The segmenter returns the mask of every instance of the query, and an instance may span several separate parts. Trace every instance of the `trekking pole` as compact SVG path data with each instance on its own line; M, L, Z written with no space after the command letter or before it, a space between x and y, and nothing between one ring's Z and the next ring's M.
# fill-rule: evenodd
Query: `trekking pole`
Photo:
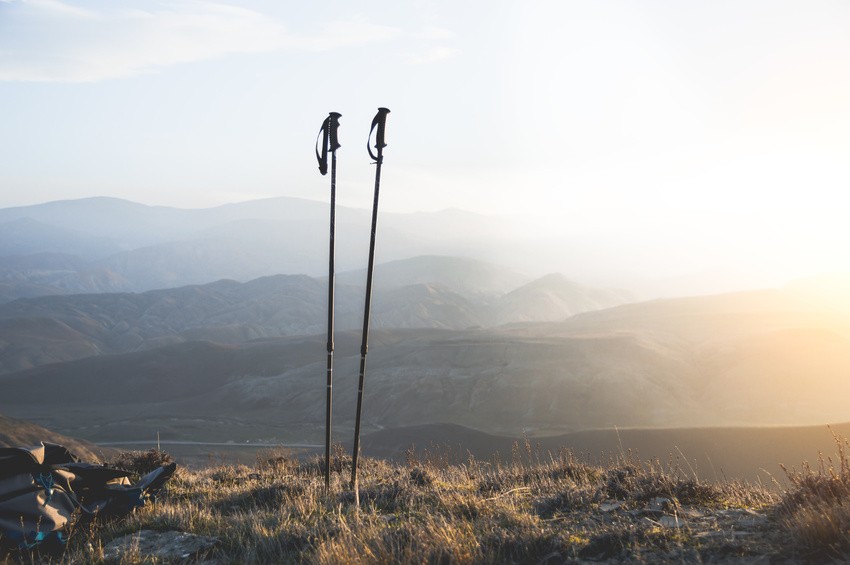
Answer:
M326 418L325 459L325 487L329 490L330 482L330 475L332 420L332 386L334 341L333 343L334 323L334 295L335 215L336 169L336 151L339 147L337 132L341 115L336 112L330 112L328 117L324 121L317 137L316 154L320 172L323 176L327 174L327 153L331 152L331 181L330 214L329 259L328 295L328 323L327 356ZM321 154L319 150L319 138L321 138Z
M357 473L360 444L360 431L364 382L369 326L372 289L372 282L379 194L381 170L383 157L383 149L386 145L385 140L385 132L386 120L389 109L381 107L373 119L367 143L367 149L376 166L374 196L371 224L371 232L367 274L361 349L361 354L353 452L352 457L352 466L351 487L354 491L355 497L355 504L359 507L359 497L357 477ZM373 153L370 144L373 130L375 133L375 147L377 155Z

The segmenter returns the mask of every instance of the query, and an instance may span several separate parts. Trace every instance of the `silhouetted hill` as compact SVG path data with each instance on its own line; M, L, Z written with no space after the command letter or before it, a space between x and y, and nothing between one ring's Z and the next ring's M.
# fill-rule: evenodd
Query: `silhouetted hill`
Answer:
M150 206L111 197L92 197L80 199L56 201L35 205L0 209L0 222L29 218L41 223L99 238L106 238L119 244L119 249L129 249L185 239L201 230L242 217L268 217L256 215L265 210L266 214L281 211L266 201L252 208L250 216L240 215L238 205L233 205L204 209L183 209L159 206ZM296 214L305 210L298 208L300 203L309 202L286 198L289 210Z
M91 262L85 260L77 256L58 253L37 253L29 255L21 255L0 257L0 304L22 298L92 292L117 292L129 290L131 286L127 280L106 268L92 266Z
M0 339L14 345L0 355L0 370L7 371L37 366L46 362L65 361L93 355L121 353L152 349L167 344L193 340L240 342L261 337L319 333L324 329L326 306L326 286L306 276L278 276L259 279L245 284L229 281L135 294L131 293L96 294L46 297L18 301L0 306ZM353 291L340 288L339 306L354 308Z
M484 310L482 306L443 286L434 284L417 284L395 289L390 289L375 297L372 315L374 321L371 327L380 328L435 328L458 329L486 325ZM358 317L362 319L362 313Z
M47 252L77 255L87 262L74 269L110 273L123 284L108 290L137 291L211 282L223 278L241 281L277 274L324 275L327 267L328 203L292 198L275 198L202 209L183 209L147 206L117 199L96 197L0 210L0 272L16 270L3 256L21 256ZM426 254L474 254L491 244L500 231L501 220L457 211L405 214L382 213L377 249L379 263ZM336 220L337 271L360 268L365 264L364 250L369 246L370 211L338 206ZM50 286L45 293L106 291L102 285L86 289L81 278L54 276L51 281L31 281L24 270L16 273L26 281ZM31 295L38 287L6 287L7 299Z
M33 271L37 272L44 271L63 271L70 272L84 267L87 262L78 256L67 254L42 252L30 255L23 255L2 257L2 261L4 266L4 270L15 271Z
M635 300L634 296L626 291L593 288L582 285L568 279L560 273L553 273L531 282L516 289L499 298L494 305L494 321L496 325L509 323L531 321L556 321L584 312L604 309Z
M13 345L0 355L0 372L18 371L47 362L65 361L96 354L115 354L149 349L172 343L204 340L225 343L240 343L255 338L318 334L326 329L327 281L307 277L278 275L241 283L232 280L140 293L111 293L37 297L0 305L0 338ZM494 320L504 322L567 317L572 312L556 305L540 310L532 300L527 314L523 309L522 295L510 300L511 311L498 315L499 302L492 294L514 282L518 276L505 269L471 260L445 257L423 257L376 266L375 278L380 288L373 293L372 326L378 328L435 328L458 329L493 326ZM345 272L337 282L335 305L336 327L342 330L362 327L364 279ZM584 302L585 307L599 306L599 302ZM582 286L581 295L595 292ZM347 285L346 281L357 282L358 286Z
M557 455L559 449L568 448L584 460L606 463L613 459L630 457L642 461L656 459L662 462L676 461L684 473L697 475L701 480L718 481L732 478L770 483L775 479L784 485L786 477L780 466L794 467L803 462L814 463L821 453L825 457L836 457L838 448L833 433L845 438L850 436L850 422L829 425L785 427L728 427L649 429L598 429L545 437L516 437L498 436L455 425L436 424L387 429L374 432L364 437L361 446L365 455L403 461L411 449L421 457L427 452L434 458L447 457L454 463L463 463L469 454L486 461L497 457L504 463L516 456L525 461L530 449L532 459L549 460L549 453Z
M62 445L69 449L72 453L85 462L97 463L103 461L105 453L112 453L114 450L101 448L85 441L74 439L52 431L33 423L0 415L0 447L26 447L39 445L41 441Z
M47 224L29 217L21 217L5 221L0 221L0 257L4 256L27 255L42 253L75 255L89 259L104 257L121 249L110 237L102 237L64 227Z
M394 261L381 264L374 283L376 289L393 289L405 286L426 284L443 286L462 296L472 299L491 299L509 292L528 281L528 277L501 266L469 258L429 255ZM365 286L366 272L364 268L359 270L340 273L336 279L341 283L356 286Z
M205 283L225 278L243 281L280 273L319 276L327 272L328 233L326 224L314 216L285 221L256 219L239 220L206 229L185 240L168 242L134 249L112 255L98 264L133 282L133 291ZM368 246L367 225L347 225L341 220L337 226L336 268L340 271L357 267L363 263L362 253ZM395 258L413 254L422 247L403 233L386 229L379 235L380 257Z
M422 424L450 423L506 435L541 435L608 427L695 427L812 424L849 419L846 400L850 390L850 319L812 308L780 291L655 301L581 314L557 323L531 323L487 329L378 329L371 336L364 416L365 431ZM323 419L325 352L323 334L313 336L281 338L224 346L185 343L121 356L106 356L45 366L0 377L0 386L27 400L0 407L14 417L18 410L50 410L42 397L36 402L31 385L96 391L101 415L112 405L127 405L125 413L146 413L146 417L217 418L253 425L300 426L305 438L319 432ZM335 357L335 422L349 426L354 412L359 356L357 331L338 333ZM84 406L93 400L83 392L68 392Z

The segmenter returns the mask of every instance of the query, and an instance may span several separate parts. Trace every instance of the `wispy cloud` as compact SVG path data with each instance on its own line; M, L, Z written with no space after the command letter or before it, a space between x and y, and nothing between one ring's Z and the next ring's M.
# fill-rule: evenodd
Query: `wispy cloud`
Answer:
M322 51L370 43L395 39L403 35L403 29L373 24L361 19L355 19L346 21L334 21L324 24L318 33L312 35L306 34L294 35L289 38L289 47L300 49L305 49Z
M138 75L171 65L203 60L236 53L257 53L281 50L300 50L321 51L392 39L403 34L400 29L374 24L362 19L329 22L310 33L293 32L277 19L250 9L204 0L185 0L163 4L139 3L134 10L108 3L97 9L84 9L59 0L0 0L5 3L3 20L0 24L0 81L44 81L87 82Z
M37 9L48 15L61 15L81 18L89 18L97 16L94 12L85 9L78 6L74 6L59 0L23 0L17 3L25 4ZM16 3L16 0L2 0L9 4Z
M435 46L422 53L410 55L406 58L407 63L414 65L432 64L449 58L456 54L457 50L447 46Z

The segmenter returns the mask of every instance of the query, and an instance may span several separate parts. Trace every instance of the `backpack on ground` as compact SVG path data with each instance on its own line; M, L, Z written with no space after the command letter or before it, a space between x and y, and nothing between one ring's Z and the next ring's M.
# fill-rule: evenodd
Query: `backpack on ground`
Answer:
M6 550L62 547L65 543L68 527L80 520L89 520L98 516L122 516L143 505L157 493L176 470L175 462L156 469L132 485L129 480L130 472L110 466L81 462L63 446L44 442L38 447L0 448L0 549Z

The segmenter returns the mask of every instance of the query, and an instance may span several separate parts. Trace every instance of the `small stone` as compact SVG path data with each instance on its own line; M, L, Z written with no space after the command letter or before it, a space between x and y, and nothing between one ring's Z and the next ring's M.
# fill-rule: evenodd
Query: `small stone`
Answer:
M665 513L661 510L646 508L640 508L628 512L631 516L638 517L646 517L657 518Z
M607 501L599 504L599 510L606 513L620 508L624 505L622 501Z
M684 523L683 519L677 516L664 515L659 518L658 523L662 526L668 528L678 528L683 527Z
M705 517L705 513L702 512L693 508L681 508L678 513L680 515L686 518L691 519L697 519Z
M720 510L716 512L718 515L731 518L756 517L760 517L763 515L753 510L747 509L728 509L724 510Z
M652 498L646 508L646 509L653 512L661 512L666 510L672 507L672 502L669 498L661 497Z
M757 527L761 525L766 521L766 517L756 517L739 519L735 525L745 528L753 528Z
M216 538L175 531L161 532L149 530L142 530L136 533L127 535L113 540L104 547L104 558L108 561L120 561L125 557L136 555L146 558L152 558L165 561L177 559L187 559L212 548L220 541Z

